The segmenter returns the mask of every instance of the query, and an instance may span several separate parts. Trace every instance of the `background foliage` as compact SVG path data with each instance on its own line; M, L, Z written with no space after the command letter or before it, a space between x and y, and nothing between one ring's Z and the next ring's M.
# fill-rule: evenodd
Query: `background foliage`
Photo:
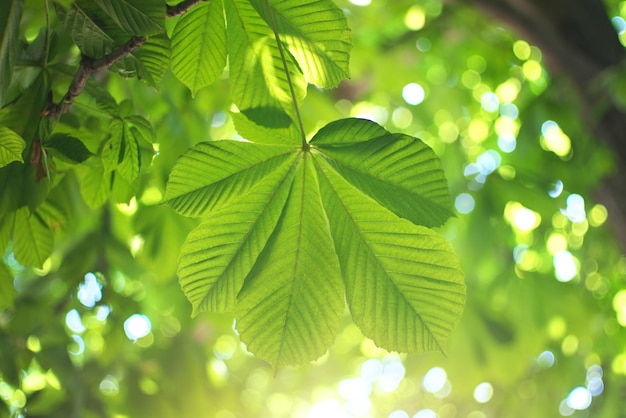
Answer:
M447 344L446 354L398 355L376 348L347 317L330 352L310 366L274 371L268 364L249 355L232 328L232 314L202 314L191 319L191 309L176 279L177 258L186 236L197 223L160 204L168 177L178 157L198 142L235 136L228 79L213 72L214 84L191 80L195 96L169 72L161 38L149 37L150 67L140 67L131 55L114 65L113 72L141 77L141 81L96 71L52 137L35 132L38 110L47 104L44 85L61 98L78 66L78 54L65 31L53 31L49 51L45 46L47 12L38 1L25 1L19 25L24 39L1 39L2 76L17 63L11 87L0 92L0 120L22 120L11 129L22 137L46 136L42 156L28 164L12 164L0 170L0 244L8 244L7 225L15 223L14 238L4 254L0 274L0 416L214 416L218 417L287 416L479 417L492 416L621 416L626 370L623 327L626 323L626 262L606 225L607 209L594 201L592 191L613 166L611 153L601 147L578 116L579 105L569 82L549 76L541 51L470 8L433 1L340 1L352 30L351 80L328 92L311 87L300 109L307 132L314 132L335 119L366 116L395 132L401 131L422 138L440 156L458 216L439 230L451 241L460 257L468 288L466 311ZM85 46L105 54L128 37L112 32ZM622 39L626 6L615 1L607 6ZM100 143L113 151L100 165L74 168L97 152ZM52 28L69 19L82 28L81 16L49 12ZM127 22L130 34L159 32L147 21ZM20 160L20 144L9 131L1 131L13 146L5 154ZM48 53L53 79L32 69ZM174 40L176 21L191 18L187 14L162 21ZM9 9L1 11L1 25L16 24ZM83 148L67 133L78 128ZM7 45L19 45L19 57ZM75 144L59 151L57 143ZM621 97L616 75L615 97ZM35 217L24 212L36 207ZM65 174L46 178L51 171Z

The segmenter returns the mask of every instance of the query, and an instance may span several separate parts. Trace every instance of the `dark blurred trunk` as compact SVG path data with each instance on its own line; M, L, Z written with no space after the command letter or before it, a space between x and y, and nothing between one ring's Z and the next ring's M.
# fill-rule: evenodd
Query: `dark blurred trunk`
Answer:
M626 113L611 103L605 91L601 91L595 82L601 75L623 63L626 57L625 48L621 45L601 0L458 0L459 3L476 6L519 33L522 37L541 49L551 72L569 77L577 87L583 103L583 117L595 136L614 152L616 160L616 171L600 187L595 197L608 208L611 223L623 250L626 250Z

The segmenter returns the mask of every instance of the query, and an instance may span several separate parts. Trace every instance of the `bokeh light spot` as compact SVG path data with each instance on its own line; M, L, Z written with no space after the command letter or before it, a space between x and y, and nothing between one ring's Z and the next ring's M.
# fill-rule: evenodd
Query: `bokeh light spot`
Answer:
M414 83L410 83L405 85L402 91L402 97L408 104L413 105L417 105L423 102L425 97L425 93L424 89L420 84Z
M434 367L429 370L425 375L422 382L422 385L427 392L433 393L437 392L443 388L447 379L447 375L444 369L440 367Z
M152 327L150 319L146 316L141 314L132 314L124 323L124 330L127 336L130 340L135 341L148 335L151 331L151 327Z
M488 382L483 382L476 386L473 395L475 400L480 403L486 403L490 401L493 395L493 386Z
M79 284L79 287L77 296L79 300L85 307L89 308L93 308L97 302L99 302L102 298L102 291L101 293L102 286L99 282L95 274L90 272L90 273L85 274L83 283Z
M433 410L429 409L423 409L416 412L413 416L413 418L437 418L437 415Z
M419 30L423 28L426 22L426 16L424 11L421 7L417 6L410 7L405 16L404 22L407 28L415 31Z
M531 53L531 49L529 44L525 41L521 40L517 40L513 45L513 51L516 57L520 60L524 61L530 58Z
M577 262L573 255L567 250L563 250L556 253L553 258L553 263L555 271L555 275L558 281L563 282L567 282L572 280L577 274L578 269L577 266Z
M470 194L466 193L461 193L456 197L455 202L455 207L458 212L462 214L466 214L470 213L474 209L475 203L474 198Z
M584 387L575 387L569 394L566 399L567 405L571 408L577 410L582 410L587 409L590 405L592 400L592 396L588 389Z

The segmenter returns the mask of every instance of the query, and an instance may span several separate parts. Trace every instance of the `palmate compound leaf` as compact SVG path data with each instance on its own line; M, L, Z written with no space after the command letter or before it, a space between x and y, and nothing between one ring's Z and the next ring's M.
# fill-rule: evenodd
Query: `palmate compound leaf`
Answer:
M395 198L398 192L417 203L446 205L444 201L432 203L440 194L429 195L431 183L446 182L442 174L433 182L432 166L423 162L437 157L418 140L391 134L372 122L348 119L330 124L311 140L310 148L229 141L202 142L183 155L172 171L164 199L180 213L191 216L201 216L205 219L188 237L181 251L179 277L184 291L193 304L194 312L234 310L241 338L252 352L276 365L299 364L319 357L330 345L340 325L344 304L342 280L353 317L364 333L382 347L392 350L411 352L443 349L447 337L460 316L464 303L465 289L456 256L443 238L422 225L433 223L426 211L426 221L418 215L401 216L411 209ZM429 180L422 182L415 180L421 173ZM379 189L384 187L394 190L383 194ZM417 163L412 168L406 162Z

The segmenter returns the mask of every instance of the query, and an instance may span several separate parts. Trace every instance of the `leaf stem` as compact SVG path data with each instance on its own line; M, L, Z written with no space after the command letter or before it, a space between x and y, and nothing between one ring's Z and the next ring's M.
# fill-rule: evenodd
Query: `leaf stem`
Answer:
M51 38L50 17L49 8L49 4L48 0L44 0L45 10L46 29L45 38L45 48L44 57L42 65L44 70L47 68Z
M271 27L273 31L287 80L289 87L297 120L300 130L303 151L309 150L309 145L306 140L306 136L295 92L289 71L282 43L278 31L275 19L270 5L269 0L265 0L265 3L269 17Z

